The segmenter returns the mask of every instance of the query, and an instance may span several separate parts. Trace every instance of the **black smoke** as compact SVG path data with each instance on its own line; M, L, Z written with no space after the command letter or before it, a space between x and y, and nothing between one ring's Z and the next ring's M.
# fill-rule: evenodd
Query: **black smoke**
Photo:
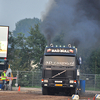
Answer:
M44 33L46 37L48 42L52 42L53 38L54 37L62 30L63 30L65 34L64 41L65 39L65 44L71 43L72 44L81 47L85 47L85 48L89 47L98 46L100 41L100 0L49 0L49 2L45 12L42 15L42 20L41 29L43 33Z

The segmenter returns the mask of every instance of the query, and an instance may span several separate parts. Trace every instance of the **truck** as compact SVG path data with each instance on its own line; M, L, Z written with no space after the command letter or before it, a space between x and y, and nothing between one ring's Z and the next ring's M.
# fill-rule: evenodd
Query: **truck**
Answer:
M2 73L4 69L7 69L6 75L7 77L11 77L12 73L12 71L9 64L9 60L7 59L8 47L8 36L9 30L9 26L0 26L0 75L1 77L1 73ZM6 82L7 82L6 85L7 87L7 84L10 88L11 91L12 87L11 88L12 81L8 79ZM0 88L1 90L2 83L3 83L0 77Z
M79 78L80 74L80 67L82 60L81 62L81 57L78 57L77 54L77 48L74 47L76 46L71 46L71 44L68 44L67 48L66 46L56 46L58 45L54 46L53 44L50 44L50 46L46 46L43 57L42 58L40 63L42 64L42 77L41 81L42 89L42 94L45 95L52 95L56 93L57 94L61 93L65 93L66 95L79 94L80 86Z

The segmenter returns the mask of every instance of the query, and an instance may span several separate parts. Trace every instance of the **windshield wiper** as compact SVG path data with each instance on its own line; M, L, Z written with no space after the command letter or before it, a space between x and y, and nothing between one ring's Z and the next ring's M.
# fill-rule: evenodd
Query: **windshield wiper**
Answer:
M65 70L51 77L53 78L60 75L65 72L67 71Z

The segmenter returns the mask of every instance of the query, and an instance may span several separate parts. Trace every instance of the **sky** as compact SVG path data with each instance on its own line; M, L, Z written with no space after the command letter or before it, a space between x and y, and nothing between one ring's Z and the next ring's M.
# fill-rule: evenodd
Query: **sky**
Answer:
M22 19L29 18L35 18L33 17L41 19L42 13L44 13L46 8L46 6L49 0L0 0L0 25L5 25L9 26L9 30L11 31L15 30L15 24Z

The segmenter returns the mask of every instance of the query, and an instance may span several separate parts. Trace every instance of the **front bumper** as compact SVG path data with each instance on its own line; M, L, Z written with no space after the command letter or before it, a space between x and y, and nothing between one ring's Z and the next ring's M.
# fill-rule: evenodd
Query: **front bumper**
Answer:
M43 81L42 86L43 87L65 87L70 88L77 87L77 84L75 83L71 83L71 84L69 83L65 84L57 83L44 83Z

